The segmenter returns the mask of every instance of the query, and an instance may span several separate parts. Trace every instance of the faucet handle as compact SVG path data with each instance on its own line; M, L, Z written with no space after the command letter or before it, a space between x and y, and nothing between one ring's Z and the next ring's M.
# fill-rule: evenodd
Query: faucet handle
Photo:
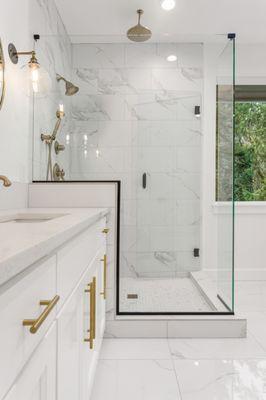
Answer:
M58 141L55 141L54 150L55 148L55 152L57 155L60 151L64 151L65 150L65 146L61 144L60 145Z
M64 169L60 169L60 166L56 163L53 168L53 177L55 181L59 181L61 180L63 181L65 176L65 172Z

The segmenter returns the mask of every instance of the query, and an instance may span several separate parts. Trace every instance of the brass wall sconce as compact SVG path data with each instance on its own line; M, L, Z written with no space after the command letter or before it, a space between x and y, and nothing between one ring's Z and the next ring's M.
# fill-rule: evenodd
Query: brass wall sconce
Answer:
M12 42L8 46L8 51L10 59L11 60L13 64L17 64L20 56L30 55L30 59L28 63L31 73L31 78L34 92L38 92L38 84L39 74L38 69L39 71L40 65L36 57L36 53L34 50L30 51L18 52L16 48Z
M5 90L5 65L4 54L2 46L1 39L0 40L0 110L1 108L4 100Z

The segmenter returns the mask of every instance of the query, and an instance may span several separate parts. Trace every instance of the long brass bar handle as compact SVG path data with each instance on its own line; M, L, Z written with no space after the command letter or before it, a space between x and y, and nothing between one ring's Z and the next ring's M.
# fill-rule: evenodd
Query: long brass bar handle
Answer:
M23 326L30 326L30 333L35 334L46 319L55 306L61 297L57 295L51 300L41 300L39 305L46 306L44 310L37 319L27 319L23 320Z
M102 233L108 234L110 230L109 228L104 228L102 231Z
M90 303L90 325L88 330L89 334L89 338L85 338L83 342L89 342L90 346L90 349L93 349L93 340L95 339L95 335L96 313L96 278L94 277L92 282L88 285L88 289L85 290L86 293L89 293Z
M94 277L93 280L93 311L93 339L95 339L96 335L96 277Z
M93 282L92 282L88 285L88 289L85 290L85 293L89 293L90 307L90 319L89 328L87 332L89 333L89 338L85 338L84 341L85 342L89 342L90 346L90 349L93 349Z
M99 294L103 295L103 298L106 299L107 280L107 255L105 254L103 259L100 260L104 263L104 273L103 282L104 286L103 291Z

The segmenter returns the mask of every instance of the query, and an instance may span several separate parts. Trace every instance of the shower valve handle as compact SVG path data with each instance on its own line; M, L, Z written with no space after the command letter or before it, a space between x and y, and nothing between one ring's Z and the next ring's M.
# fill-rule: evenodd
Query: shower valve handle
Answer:
M142 185L143 189L146 189L147 185L147 174L145 173L143 173L142 178Z

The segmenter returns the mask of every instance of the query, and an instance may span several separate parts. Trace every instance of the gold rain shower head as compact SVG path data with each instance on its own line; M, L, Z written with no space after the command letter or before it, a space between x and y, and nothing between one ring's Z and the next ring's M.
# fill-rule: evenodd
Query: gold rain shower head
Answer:
M138 18L138 24L127 31L127 36L129 40L136 42L143 42L148 40L151 38L152 34L151 30L146 27L145 27L140 24L140 20L141 16L144 12L143 10L139 9L137 10Z
M71 96L75 94L79 91L79 87L75 86L74 84L69 81L68 81L63 77L58 74L56 76L57 81L63 80L65 83L66 90L64 95Z

